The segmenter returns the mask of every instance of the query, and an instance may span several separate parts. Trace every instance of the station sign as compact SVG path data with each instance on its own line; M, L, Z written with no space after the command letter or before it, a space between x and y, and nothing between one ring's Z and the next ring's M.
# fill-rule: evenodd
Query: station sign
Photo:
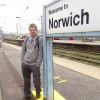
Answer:
M46 33L49 34L58 33L79 32L87 32L100 31L100 0L59 0L59 1L50 5L46 7Z

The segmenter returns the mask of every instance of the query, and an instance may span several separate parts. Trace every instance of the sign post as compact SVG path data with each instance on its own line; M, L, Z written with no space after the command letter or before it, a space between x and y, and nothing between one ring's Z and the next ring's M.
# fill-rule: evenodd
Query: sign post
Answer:
M52 54L52 38L47 38L46 35L46 28L45 24L46 26L45 22L46 24L45 17L45 8L44 6L43 20L42 18L43 24L43 59L44 57L43 62L44 66L43 64L44 68L43 69L44 73L43 74L44 78L43 76L44 80L44 82L43 83L45 84L43 84L44 88L43 92L44 90L44 100L53 100L53 96L54 98L53 93L54 95L53 90L53 61L52 57L53 59Z
M69 35L67 34L72 34L76 35L81 34L80 37L82 34L83 33L95 33L95 32L100 34L100 10L99 10L100 8L99 3L100 5L100 0L80 0L57 0L53 2L45 6L44 5L43 12L42 22L43 36L43 59L44 65L43 71L44 71L43 75L44 81L43 87L44 85L44 99L47 100L54 100L54 95L53 78L53 62L52 45L52 38L55 37L66 37Z

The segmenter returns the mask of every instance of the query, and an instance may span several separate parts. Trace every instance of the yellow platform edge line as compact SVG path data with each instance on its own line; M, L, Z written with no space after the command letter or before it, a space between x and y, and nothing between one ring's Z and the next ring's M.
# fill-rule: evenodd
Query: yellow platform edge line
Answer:
M64 83L68 81L66 80L60 80L60 81L56 83Z
M66 100L62 95L55 90L54 91L54 100L59 100L57 99L62 100Z
M60 79L60 76L55 76L54 79L57 80L55 79Z
M57 99L62 100L66 100L62 95L55 90L54 91L54 100L59 100ZM41 96L39 99L36 100L43 100L43 89L42 87ZM36 94L35 89L34 91L33 89L32 93L35 97Z

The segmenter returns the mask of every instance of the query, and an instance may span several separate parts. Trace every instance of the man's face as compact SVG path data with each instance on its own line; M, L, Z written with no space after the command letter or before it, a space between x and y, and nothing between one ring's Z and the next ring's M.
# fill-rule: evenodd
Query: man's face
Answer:
M30 27L32 28L29 28L30 35L33 37L36 36L37 33L37 29L34 27Z

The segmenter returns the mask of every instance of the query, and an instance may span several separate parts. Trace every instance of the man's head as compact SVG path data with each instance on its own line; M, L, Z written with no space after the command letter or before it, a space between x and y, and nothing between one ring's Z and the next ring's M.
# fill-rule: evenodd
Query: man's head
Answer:
M29 31L31 36L34 37L37 35L37 25L35 24L30 24L29 27Z

